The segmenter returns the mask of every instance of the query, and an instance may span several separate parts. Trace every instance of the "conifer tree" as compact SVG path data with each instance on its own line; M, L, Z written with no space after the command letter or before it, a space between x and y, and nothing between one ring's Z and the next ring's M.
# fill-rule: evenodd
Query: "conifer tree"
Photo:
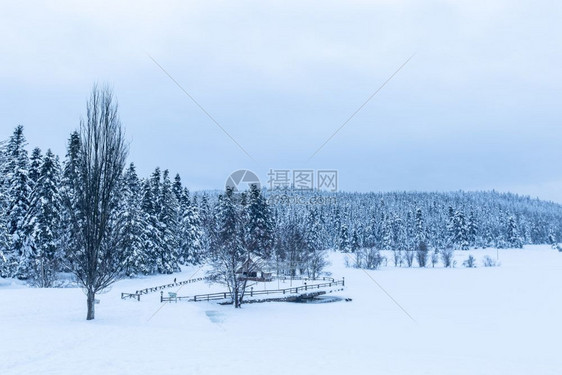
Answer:
M509 247L517 248L521 248L522 247L522 243L515 218L513 216L509 216L507 224L507 230L506 237L508 244Z
M42 159L41 150L37 147L33 149L30 159L29 177L31 190L34 190L36 185L38 182L40 176L42 163Z
M79 226L82 224L76 221L81 221L81 215L75 215L78 213L77 198L74 184L79 177L79 156L81 145L80 134L76 131L71 133L67 145L67 153L63 165L62 179L60 186L60 194L62 202L61 221L61 247L64 254L64 260L61 265L61 270L70 271L70 264L67 260L71 259L74 246L75 237L70 229L75 225Z
M159 229L161 237L161 262L159 272L164 273L171 273L179 271L178 258L179 241L178 240L178 202L174 193L168 170L164 170L162 177L162 183L160 191L159 206Z
M322 242L320 237L321 227L320 223L321 223L317 208L310 209L306 219L304 239L306 244L306 253L304 261L306 265L308 276L313 279L316 279L322 270L327 264L325 251L322 248Z
M137 176L135 164L131 162L125 174L123 184L123 195L120 208L123 216L122 236L123 240L122 245L125 256L124 273L128 276L133 276L141 274L147 275L151 273L151 264L150 255L146 251L146 237L147 233L146 229L147 225L145 214L142 209L142 198L141 183Z
M26 278L29 274L29 260L33 252L31 240L31 229L26 218L29 209L32 190L29 177L29 160L27 152L25 148L26 142L23 132L23 126L16 127L6 146L6 160L3 171L6 195L6 216L11 245L8 254L4 254L6 258L6 263L7 273L13 277Z
M141 203L143 218L145 225L143 236L143 252L146 256L146 262L143 263L147 273L151 274L159 271L161 267L161 257L160 252L161 244L160 227L158 215L156 198L153 195L153 180L145 180L142 186L142 203Z
M60 270L64 255L61 250L61 233L62 199L59 191L61 172L58 159L49 149L42 160L31 204L30 213L33 218L30 223L33 228L32 235L35 248L31 262L31 278L38 287L52 287L56 279L56 272Z
M350 252L351 248L351 245L349 232L347 224L341 224L338 241L338 249L341 251L346 252Z
M199 214L199 209L196 203L190 202L190 196L188 188L184 188L182 195L181 193L180 211L181 213L179 225L179 234L180 256L184 264L200 264L203 260L204 256L202 253L202 235L201 220Z
M270 258L273 245L273 228L272 215L268 205L259 188L255 185L251 185L249 193L247 196L246 215L247 223L245 226L246 230L246 246L248 251L265 259Z

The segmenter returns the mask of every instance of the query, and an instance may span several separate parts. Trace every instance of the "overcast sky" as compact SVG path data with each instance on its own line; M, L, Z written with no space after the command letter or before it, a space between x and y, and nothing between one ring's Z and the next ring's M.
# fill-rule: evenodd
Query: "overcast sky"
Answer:
M340 190L356 191L493 189L520 193L562 202L562 68L562 10L560 1L313 1L189 1L137 2L110 1L33 3L3 2L0 6L0 138L7 138L17 124L23 124L29 144L64 155L66 140L85 112L85 103L94 82L110 83L119 101L121 118L131 143L130 158L145 177L156 165L179 173L192 190L222 188L230 172L241 168L253 170L265 182L269 169L338 169ZM248 157L166 76L147 54L151 55L254 159ZM412 55L416 54L373 99L310 160L311 155Z

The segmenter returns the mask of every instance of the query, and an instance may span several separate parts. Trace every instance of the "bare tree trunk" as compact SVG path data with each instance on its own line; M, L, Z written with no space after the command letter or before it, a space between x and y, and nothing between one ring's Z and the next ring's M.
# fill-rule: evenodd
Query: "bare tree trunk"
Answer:
M234 307L237 308L239 307L239 302L238 293L239 293L238 289L238 285L236 285L234 289Z
M88 290L87 297L87 320L93 320L95 316L95 293L92 291Z
M241 307L245 293L247 283L247 279L245 279L242 284L241 286L241 290L240 294L238 307Z

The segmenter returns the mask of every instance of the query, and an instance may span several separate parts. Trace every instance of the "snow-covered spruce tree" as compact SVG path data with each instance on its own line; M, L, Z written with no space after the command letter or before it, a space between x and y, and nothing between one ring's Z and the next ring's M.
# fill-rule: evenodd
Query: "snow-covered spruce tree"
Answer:
M30 263L31 274L30 278L37 287L52 287L56 279L56 272L60 270L64 257L61 247L61 232L62 199L59 192L61 176L61 170L58 159L49 149L42 160L32 196L29 219L31 218L29 224L32 228L32 235L35 248Z
M199 215L197 206L192 204L188 188L183 188L180 175L176 173L172 187L175 196L178 203L177 222L178 260L179 264L198 264L201 262L202 232L201 232Z
M121 221L117 211L120 198L120 182L125 166L127 151L115 101L109 88L99 89L94 85L87 107L87 117L80 125L80 147L77 163L77 175L72 184L75 206L67 207L71 215L72 250L70 254L71 269L80 285L84 288L87 295L87 321L95 318L95 295L107 288L117 280L122 273L124 262L124 253L120 247Z
M145 224L142 240L144 241L142 254L146 257L138 261L143 264L143 268L146 269L148 274L156 273L162 264L160 251L161 247L161 234L159 228L160 227L158 214L156 197L153 194L153 180L144 180L142 187L142 208L143 220Z
M212 280L223 283L228 287L234 307L237 308L241 307L244 295L246 280L241 280L238 276L237 271L247 260L249 256L248 250L243 246L242 233L244 233L243 224L240 219L242 212L240 205L236 202L236 198L232 189L228 187L225 193L219 196L216 211L216 231L213 237L211 261L212 269L209 274Z
M74 187L74 183L78 180L79 170L80 136L78 131L73 131L70 136L67 145L67 153L63 165L62 179L59 191L62 200L61 223L61 239L60 241L61 249L64 255L64 259L61 265L62 270L67 271L71 271L71 265L69 261L72 257L75 247L72 243L75 241L74 234L71 228L82 225L74 221L79 220L84 216L76 214L78 210L76 193Z
M271 253L273 248L274 226L272 215L268 204L257 185L251 184L247 197L247 204L245 208L246 212L247 222L245 226L246 232L246 237L245 241L247 249L250 253L258 256L263 259L267 259L271 258Z
M522 248L522 241L520 236L515 218L513 216L509 216L507 223L506 236L507 244L509 247L516 248Z
M315 279L319 276L320 272L329 264L326 260L326 253L322 248L322 244L320 236L321 230L321 226L318 211L315 207L309 210L306 220L304 238L306 245L306 249L305 260L308 277Z
M360 246L360 240L358 235L358 231L355 229L353 229L351 237L350 245L349 246L350 250L352 253L356 253L359 250Z
M179 245L178 232L178 220L179 204L174 193L169 175L169 170L164 170L162 177L162 183L160 191L159 206L159 229L161 237L161 266L158 272L169 274L180 270L178 262L179 255L178 254Z
M178 264L196 264L200 262L201 248L201 232L197 207L192 205L189 190L182 187L181 178L177 173L172 184L172 189L177 203L176 222L177 229L176 230Z
M30 159L29 176L31 190L34 190L36 185L38 182L40 176L42 163L42 156L40 148L37 147L33 149Z
M6 273L10 276L24 279L28 277L29 273L30 258L33 252L33 247L31 241L31 229L26 218L28 213L32 190L29 178L29 160L27 152L25 148L26 142L23 132L23 126L16 127L6 146L6 159L3 172L6 197L6 215L8 230L8 234L10 237L10 247L4 255L6 259L5 265Z
M151 273L149 254L146 253L146 229L148 224L146 221L146 216L142 209L142 196L141 183L137 175L134 163L131 163L126 172L122 183L123 189L123 194L120 203L120 210L123 216L123 223L121 236L123 240L121 244L124 254L124 274L130 277L141 274L146 275Z
M381 243L381 233L382 229L380 223L381 221L377 220L376 215L372 215L367 226L365 227L364 236L364 246L368 248L380 248L381 246L380 241Z
M203 193L197 205L195 199L196 201L197 196L194 197L194 201L193 203L198 209L202 235L201 241L202 251L204 254L208 254L211 244L212 235L215 229L214 217L209 201L209 196L205 193Z
M328 233L330 233L331 241L334 247L341 251L346 247L346 243L341 242L345 242L349 240L348 236L342 239L342 221L339 205L332 208L330 215L331 217L330 227L329 225ZM347 233L347 227L343 230Z
M477 243L478 229L478 224L477 219L475 215L474 210L471 210L471 211L468 218L467 227L468 245L473 248L478 246L481 245Z
M426 267L429 253L428 247L426 243L426 231L424 222L423 217L422 208L416 208L415 227L416 249L416 259L418 264L420 268Z
M468 238L468 233L465 217L463 212L459 210L455 212L454 217L453 232L454 230L453 239L453 243L457 249L468 250L469 245Z
M151 237L149 245L152 246L153 251L151 255L155 260L156 272L168 274L173 273L176 265L172 252L177 249L169 246L172 243L167 224L161 220L175 220L175 216L170 212L168 203L165 213L163 210L163 204L162 200L165 194L168 197L172 190L170 188L164 195L163 188L162 172L158 166L152 174L150 178L150 203L145 200L149 197L145 194L143 202L147 207L154 233Z
M338 250L342 251L343 252L350 252L351 250L351 244L348 226L347 224L341 224L338 239Z
M5 177L4 173L0 173L0 277L7 277L9 272L6 255L10 248L10 244L8 232L7 210L8 204L8 199L6 190ZM6 157L5 142L0 142L0 172L5 170Z
M188 189L184 188L180 197L180 211L179 234L180 256L184 264L199 264L204 261L203 246L203 233L201 227L201 221L197 204L190 201L190 195Z

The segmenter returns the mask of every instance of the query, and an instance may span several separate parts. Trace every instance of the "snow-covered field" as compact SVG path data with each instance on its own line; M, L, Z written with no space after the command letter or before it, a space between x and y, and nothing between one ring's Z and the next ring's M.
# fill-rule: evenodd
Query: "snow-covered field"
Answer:
M347 286L341 296L350 297L354 301L319 304L271 303L245 305L241 309L204 302L160 304L158 292L143 297L141 302L120 300L120 293L171 282L174 276L179 280L188 279L197 270L191 267L180 274L120 281L106 294L99 296L95 321L85 321L85 297L80 289L32 289L0 279L0 374L218 374L233 373L302 374L307 373L350 374L559 374L562 370L560 343L562 336L562 254L543 245L517 250L500 250L501 267L485 268L479 265L484 254L496 255L496 250L478 250L457 253L457 269L411 269L386 267L376 272L345 268L343 254L332 254L330 270L337 279L345 275ZM181 289L178 295L209 292L209 285L202 283ZM460 266L469 253L476 255L479 268L469 269ZM380 284L416 321L412 321L375 283Z

